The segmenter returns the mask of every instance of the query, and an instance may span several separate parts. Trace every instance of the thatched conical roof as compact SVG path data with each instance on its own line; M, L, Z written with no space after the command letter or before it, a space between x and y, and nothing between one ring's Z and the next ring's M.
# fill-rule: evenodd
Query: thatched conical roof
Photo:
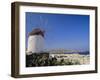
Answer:
M29 34L29 36L32 35L42 35L40 36L44 37L44 32L46 31L39 29L41 28L36 28L32 30Z

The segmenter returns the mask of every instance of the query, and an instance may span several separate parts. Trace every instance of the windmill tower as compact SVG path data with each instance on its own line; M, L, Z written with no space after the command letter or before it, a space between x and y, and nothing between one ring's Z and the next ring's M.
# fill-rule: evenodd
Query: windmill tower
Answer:
M33 31L29 33L28 42L27 55L29 55L33 53L39 53L43 52L44 44L44 30L41 30L40 28L36 28L32 30Z
M28 35L28 47L27 47L27 52L26 52L26 55L31 55L32 53L40 53L44 51L44 35L45 35L45 32L44 29L42 29L42 27L43 25L42 24L43 24L42 16L39 17L40 18L40 26L32 30L31 32L29 33L29 35ZM45 23L44 23L45 24ZM44 26L45 26L45 25Z

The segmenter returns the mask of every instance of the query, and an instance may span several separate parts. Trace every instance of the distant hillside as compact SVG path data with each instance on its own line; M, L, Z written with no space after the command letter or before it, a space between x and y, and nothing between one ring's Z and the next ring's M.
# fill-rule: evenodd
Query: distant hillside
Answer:
M46 50L46 52L53 53L70 53L77 52L79 51L71 50L59 49L52 49L50 50Z
M77 53L86 55L89 54L89 51L83 51L71 50L59 49L54 49L50 50L46 50L46 52L50 53L54 53L65 54L73 54Z

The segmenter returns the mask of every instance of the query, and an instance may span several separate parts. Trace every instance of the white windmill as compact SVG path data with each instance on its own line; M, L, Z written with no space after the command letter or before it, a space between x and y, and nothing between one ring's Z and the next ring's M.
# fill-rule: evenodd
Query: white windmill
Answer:
M44 30L43 32L40 28L36 28L32 30L33 31L29 33L28 42L28 46L27 50L28 52L27 53L28 55L34 53L39 53L43 51L44 45Z
M38 27L38 28L33 29L29 34L28 38L28 42L27 53L25 54L30 55L33 53L39 53L43 52L44 48L44 41L45 31L41 28ZM41 19L40 23L42 24L42 19L40 15L40 21Z

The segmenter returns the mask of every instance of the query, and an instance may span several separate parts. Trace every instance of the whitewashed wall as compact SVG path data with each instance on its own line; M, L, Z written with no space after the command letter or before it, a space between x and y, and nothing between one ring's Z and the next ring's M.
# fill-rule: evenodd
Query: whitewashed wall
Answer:
M39 53L43 51L44 47L44 38L40 35L30 35L28 39L28 46L27 55L31 54L31 52L34 53Z

